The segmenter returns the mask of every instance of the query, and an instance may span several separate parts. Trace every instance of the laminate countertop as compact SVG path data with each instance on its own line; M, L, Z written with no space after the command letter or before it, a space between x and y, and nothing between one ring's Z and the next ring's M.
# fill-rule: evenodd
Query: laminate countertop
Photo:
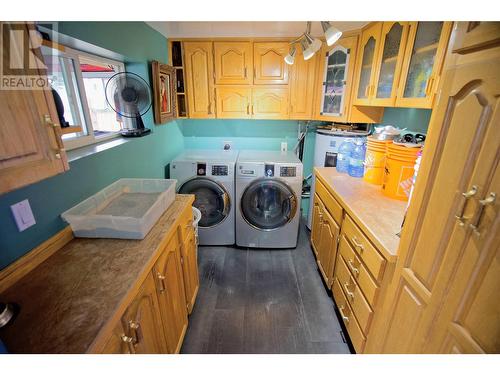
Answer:
M131 293L144 281L166 242L176 228L183 212L195 200L193 195L177 195L175 201L160 218L143 240L97 239L75 238L0 295L0 300L19 304L21 311L11 325L0 329L0 336L10 353L81 353L90 352L100 333L116 323L115 318L122 314Z
M346 174L338 173L335 168L321 167L316 167L315 170L316 175L354 221L361 229L389 262L395 262L397 258L398 250L400 239L397 235L400 231L406 209L407 202L389 198L382 193L381 186L368 183L361 178L355 178Z

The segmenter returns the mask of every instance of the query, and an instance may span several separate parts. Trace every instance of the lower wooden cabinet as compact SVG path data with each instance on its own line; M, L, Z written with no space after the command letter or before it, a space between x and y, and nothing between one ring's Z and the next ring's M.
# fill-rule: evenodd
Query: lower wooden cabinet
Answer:
M154 280L151 273L143 283L135 297L128 307L114 330L112 335L102 352L112 354L121 354L125 353L136 354L159 353L168 353L167 348L160 311Z
M194 230L191 229L181 248L183 273L184 277L185 293L188 314L192 312L199 287L199 279L197 263L197 245Z
M160 255L144 281L118 321L102 348L101 353L114 354L159 354L166 353L170 354L179 353L188 326L188 312L192 312L199 286L199 281L197 261L197 244L192 223L192 213L190 205L181 215L180 223L167 241L166 245L160 251Z
M337 252L340 230L340 224L342 221L342 210L336 201L334 206L328 203L334 201L333 196L325 197L326 191L322 186L321 182L317 181L316 184L317 188L317 192L314 197L314 203L312 223L311 238L313 250L315 254L319 270L328 288L332 287L335 262L337 256ZM338 218L340 214L340 221Z
M184 289L183 272L180 261L180 247L178 239L175 235L168 243L162 254L158 259L152 271L156 281L156 287L158 300L163 322L164 332L169 353L179 353L183 338L187 329L188 322L187 315L187 309Z
M321 222L320 245L318 251L317 261L319 269L328 287L331 288L333 280L333 276L335 261L337 254L337 248L340 229L339 225L335 221L329 213L325 209Z
M332 290L333 297L356 352L361 353L365 352L371 337L372 328L375 315L382 307L381 296L385 294L394 270L394 261L390 262L383 256L383 252L370 241L367 235L358 225L348 206L328 190L325 183L316 175L316 186L314 200L311 236L312 247L316 257L319 270L328 288Z

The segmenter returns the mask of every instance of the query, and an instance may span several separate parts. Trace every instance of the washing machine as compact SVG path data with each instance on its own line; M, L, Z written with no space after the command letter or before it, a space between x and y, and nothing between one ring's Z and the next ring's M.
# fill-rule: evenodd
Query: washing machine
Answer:
M302 189L303 167L301 162L293 152L258 151L242 150L239 155L236 167L236 244L243 247L262 248L296 248L299 228L301 196Z
M336 167L337 157L338 150L343 141L348 140L354 141L359 138L364 139L370 134L370 126L366 126L359 129L352 129L348 130L340 129L334 127L330 129L317 129L316 131L314 155L314 162L313 167ZM313 173L312 179L310 201L308 213L307 227L311 229L312 220L313 204L315 188L315 177Z
M170 178L177 179L178 193L183 194L195 194L194 206L199 209L202 215L198 225L199 245L235 245L235 179L234 173L238 152L230 150L186 150L170 163Z

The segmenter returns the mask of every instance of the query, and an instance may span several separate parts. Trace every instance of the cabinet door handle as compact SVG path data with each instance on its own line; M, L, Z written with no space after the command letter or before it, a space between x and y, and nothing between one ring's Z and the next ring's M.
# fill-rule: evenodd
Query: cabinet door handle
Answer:
M250 113L250 109L249 111L250 105L251 104L247 104L246 111L248 116Z
M349 285L346 281L346 283L344 283L344 287L347 294L353 301L354 299L354 295L349 289Z
M369 97L369 93L370 85L367 85L365 89L365 97L367 98Z
M160 293L162 293L166 290L165 285L165 281L164 283L165 277L159 272L157 272L157 277L160 283Z
M342 305L343 306L339 306L339 311L342 318L346 323L349 323L349 318L345 315L344 315L343 311L345 307Z
M251 112L253 116L254 114L254 106L252 103L251 108Z
M133 336L134 341L133 344L135 345L139 343L139 339L142 335L141 334L140 325L138 322L130 320L129 323L129 328L131 329Z
M129 349L130 354L134 354L136 353L134 345L134 338L131 337L123 334L121 337L122 341L126 343Z
M485 206L492 205L495 203L496 197L496 193L491 191L487 198L483 199L484 200L479 200L479 210L475 217L476 217L474 223L471 223L470 226L473 230L475 234L480 235L480 233L479 228L484 211Z
M361 253L364 249L363 244L362 244L357 240L356 236L353 236L352 239L351 239L355 247L360 249Z
M245 65L244 70L244 77L246 80L247 76L247 68Z
M425 96L428 96L430 94L431 90L434 80L434 78L433 77L429 77L427 81L426 87L425 90Z
M462 201L460 207L455 216L455 217L459 222L460 227L465 225L465 218L462 216L464 215L466 206L469 199L476 195L478 188L476 185L473 185L470 190L466 192L461 194L462 198Z
M208 107L208 114L211 115L212 113L212 103L210 100Z
M65 150L63 142L60 136L58 135L57 128L60 128L60 125L52 121L52 119L50 115L46 114L43 117L43 122L47 125L51 127L54 133L55 138L57 146L56 152L57 151L58 153L56 154L56 158L60 159L62 157L61 156L60 152Z
M350 259L348 261L348 265L351 270L355 275L359 275L359 269L354 266L353 261L354 260Z

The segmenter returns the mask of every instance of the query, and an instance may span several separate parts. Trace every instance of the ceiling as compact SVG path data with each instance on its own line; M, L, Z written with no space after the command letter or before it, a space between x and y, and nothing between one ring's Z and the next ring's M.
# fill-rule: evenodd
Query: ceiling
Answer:
M163 22L146 22L152 27L168 38L200 38L204 37L208 38L213 37L291 37L298 36L304 32L306 27L306 22L284 21L269 22L265 21L260 22L256 21L249 22L245 21L240 22L204 21L199 22L183 21L167 21ZM343 31L359 29L369 22L337 22L331 21L332 25ZM320 36L323 34L320 22L312 22L312 36Z

